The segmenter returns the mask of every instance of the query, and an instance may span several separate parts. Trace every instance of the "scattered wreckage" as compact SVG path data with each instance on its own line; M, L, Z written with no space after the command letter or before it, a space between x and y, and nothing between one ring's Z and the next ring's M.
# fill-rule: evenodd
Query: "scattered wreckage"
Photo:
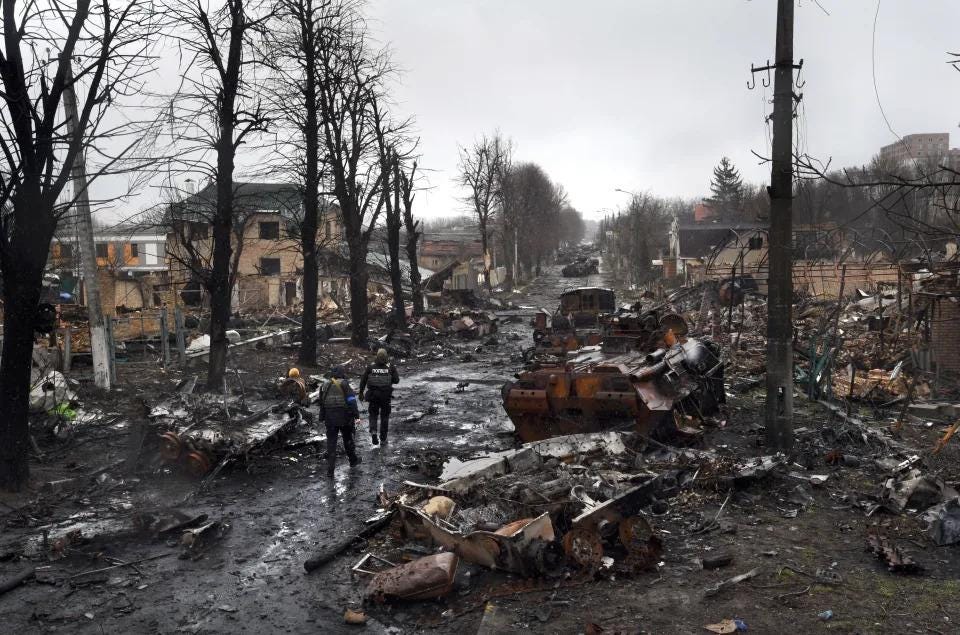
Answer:
M560 273L565 277L585 277L591 275L599 274L599 258L580 257L572 263L563 267Z
M233 461L244 458L256 451L264 451L276 446L310 417L305 408L317 395L318 391L305 395L294 395L279 402L275 399L258 400L247 403L243 397L229 397L222 395L193 395L192 391L196 380L196 376L181 383L180 390L149 410L148 415L149 424L154 434L147 436L154 442L149 444L165 464L177 466L195 477L203 477Z
M518 374L517 379L504 385L502 395L504 407L515 427L517 435L524 441L533 441L562 435L635 426L639 431L658 437L675 436L679 430L675 423L676 415L711 415L724 402L723 367L718 346L711 341L690 338L645 354L635 351L617 355L606 354L600 347L583 348L573 360L542 364Z
M663 305L643 311L639 304L627 308L617 309L615 293L611 290L599 287L584 287L565 291L560 295L560 303L552 315L542 309L533 318L533 335L534 347L524 354L529 359L545 355L562 356L586 346L602 345L605 352L627 352L635 349L651 353L657 348L668 330L672 330L675 336L681 337L687 334L689 328L682 316L663 312Z

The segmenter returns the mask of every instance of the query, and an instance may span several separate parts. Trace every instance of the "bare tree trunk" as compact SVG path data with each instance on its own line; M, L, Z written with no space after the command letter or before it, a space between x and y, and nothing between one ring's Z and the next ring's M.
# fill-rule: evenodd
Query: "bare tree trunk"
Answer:
M350 280L351 343L355 346L365 348L368 344L368 315L367 286L369 277L366 256L368 251L367 246L362 239L358 237L348 236Z
M0 466L0 490L18 491L27 484L29 473L29 438L28 415L35 319L40 297L44 266L53 230L38 223L39 227L17 228L32 235L28 244L18 243L22 248L4 263L3 297L4 301L4 332L2 358L0 362ZM14 205L27 205L34 210L42 207L39 197L21 196L14 200ZM53 213L36 217L53 217Z
M399 255L400 249L400 227L399 210L394 208L392 212L388 210L387 221L387 234L391 284L394 296L393 301L393 320L396 327L403 327L406 323L406 315L402 282L402 274Z
M232 202L232 157L221 157L218 163L217 201L216 217L213 226L213 261L208 286L211 300L210 343L209 364L206 388L211 391L222 391L223 378L225 373L228 343L226 336L227 325L230 317L231 301L230 268L232 251L231 242ZM225 139L232 139L232 135Z
M299 364L312 367L317 365L316 357L317 351L318 268L318 261L316 244L318 205L315 189L313 203L307 202L308 194L304 198L305 215L302 231L302 247L304 267L303 284L303 305L301 343L298 359ZM312 204L313 212L309 211Z
M490 270L488 264L488 251L489 239L487 230L489 213L480 216L479 228L481 235L481 240L483 263L483 269L484 289L491 290Z
M317 234L319 215L319 133L317 125L317 111L315 107L307 107L305 128L306 170L304 186L304 218L301 227L301 247L304 261L303 294L304 301L302 319L301 345L298 357L299 364L312 367L316 366L317 344L317 303L318 289ZM307 47L305 102L312 106L316 103L315 63L311 58L313 51L312 47Z
M420 235L419 229L420 223L414 219L412 209L414 197L414 183L417 166L415 161L408 176L399 162L394 162L394 175L396 187L402 196L403 204L403 221L406 233L406 250L410 271L411 294L413 306L412 314L413 318L420 318L423 312L423 296L421 275L419 269L417 248Z
M406 240L406 251L409 263L410 271L411 296L413 305L413 310L412 314L414 318L419 318L423 312L423 296L421 276L417 260L418 256L418 251L417 247L419 235L417 231L418 223L413 221L412 215L405 215L405 221L407 237Z

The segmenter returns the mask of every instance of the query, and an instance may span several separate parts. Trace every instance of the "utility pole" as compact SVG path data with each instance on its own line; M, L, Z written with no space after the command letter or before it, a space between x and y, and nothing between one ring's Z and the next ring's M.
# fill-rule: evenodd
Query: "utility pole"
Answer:
M768 292L767 356L765 425L767 447L773 450L789 450L793 444L793 335L792 312L793 291L792 276L792 188L793 184L792 145L793 103L795 97L793 89L793 69L802 67L793 63L794 0L778 0L775 63L751 72L775 70L771 185L769 191L771 199L771 213L768 250L769 264Z
M82 149L71 169L75 198L74 207L76 214L84 287L84 294L87 305L91 348L95 384L98 388L111 389L110 353L107 337L107 328L102 308L95 246L85 166L85 154ZM74 88L71 62L67 67L67 74L64 101L67 128L71 138L76 138L83 134L76 127L79 120L76 95Z

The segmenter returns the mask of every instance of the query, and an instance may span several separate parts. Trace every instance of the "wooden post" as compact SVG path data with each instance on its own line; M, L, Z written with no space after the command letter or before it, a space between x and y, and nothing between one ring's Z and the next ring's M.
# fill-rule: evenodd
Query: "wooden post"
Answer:
M167 308L163 307L160 312L161 350L162 348L162 362L164 370L166 370L170 361L169 337Z
M186 367L187 361L185 347L184 320L181 308L177 305L174 310L175 327L177 346L181 363L182 366Z
M116 362L116 350L114 337L113 318L108 318L105 323L106 328L109 368L109 374L111 385L115 385L117 381Z
M72 360L72 328L68 326L64 330L64 349L63 372L66 373L70 372Z

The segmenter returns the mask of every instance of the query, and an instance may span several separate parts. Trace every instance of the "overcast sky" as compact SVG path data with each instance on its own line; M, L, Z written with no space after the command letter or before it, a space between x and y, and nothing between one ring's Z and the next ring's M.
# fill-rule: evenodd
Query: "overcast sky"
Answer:
M772 88L746 89L751 62L761 66L774 56L776 0L369 0L367 12L377 39L391 46L396 63L404 70L394 93L399 114L415 116L421 140L422 164L432 189L418 196L417 212L428 218L466 212L455 183L458 144L468 144L478 135L498 129L516 143L515 159L538 162L568 193L572 204L590 218L629 202L616 188L689 198L708 195L712 169L723 155L730 156L748 182L768 183L769 167L760 165L750 150L769 155L769 131L763 119L771 109ZM883 120L874 90L872 67L873 27L878 0L818 0L797 0L794 55L804 59L802 101L797 127L801 148L838 166L861 165L895 137ZM960 73L946 63L949 50L960 50L960 0L881 0L876 31L876 78L880 101L896 134L949 131L953 146L960 146ZM160 201L159 189L153 187L104 214L121 218ZM176 64L173 57L165 60L154 85L171 89L176 85ZM255 157L257 150L246 145L244 152Z
M515 141L517 159L539 162L568 192L573 205L588 215L626 203L615 188L694 198L708 193L712 168L724 154L733 160L748 181L767 182L770 168L758 165L750 150L765 154L769 143L765 119L773 89L746 89L751 62L761 65L774 56L776 0L372 0L368 10L379 38L393 47L395 60L406 70L396 92L399 110L416 117L422 139L422 165L430 170L431 193L421 196L420 212L433 217L463 211L455 183L458 144L468 143L478 134L498 128ZM833 158L835 165L862 164L894 137L883 121L874 92L871 61L876 0L820 0L823 10L810 0L797 0L794 55L804 59L800 141L812 155ZM960 74L946 63L947 51L960 49L960 3L956 0L881 0L876 33L876 76L881 102L896 133L950 131L952 146L960 145Z

